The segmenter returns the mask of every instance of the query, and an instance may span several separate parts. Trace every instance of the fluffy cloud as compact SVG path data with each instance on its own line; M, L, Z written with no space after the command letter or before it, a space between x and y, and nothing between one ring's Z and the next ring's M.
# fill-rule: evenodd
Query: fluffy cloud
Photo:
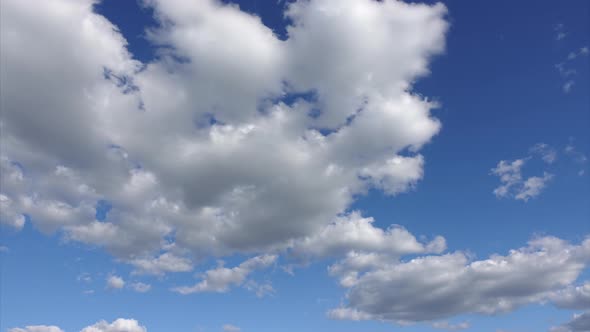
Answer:
M276 255L264 255L251 258L242 263L238 266L232 268L228 268L221 266L207 271L202 274L202 280L193 286L187 286L174 288L173 291L177 292L184 295L193 293L208 292L226 292L233 286L238 286L243 284L248 276L250 274L256 270L268 267L276 261L277 257Z
M440 322L436 322L432 324L432 327L439 329L442 329L450 331L457 331L464 330L470 328L470 324L467 322L463 322L455 324L452 324L446 321L442 321Z
M125 281L121 277L114 275L112 275L108 277L106 281L107 283L107 288L112 289L122 289L125 285Z
M102 247L136 268L136 273L190 272L194 260L237 253L251 256L291 249L315 256L353 250L374 250L424 253L428 250L401 227L384 231L361 219L342 221L355 198L374 188L392 196L412 189L423 176L424 158L418 152L442 127L429 111L437 105L412 92L412 82L428 73L429 58L443 51L447 26L444 5L409 4L399 1L297 1L289 4L285 13L291 21L285 40L279 39L259 18L220 1L146 0L145 5L152 7L159 25L146 33L160 56L147 64L134 60L116 26L92 11L94 1L53 0L49 1L9 0L3 2L0 33L2 114L1 222L21 229L28 214L34 227L46 233L58 232L67 240ZM345 233L357 228L365 237L322 246L317 243L333 228ZM113 205L104 220L95 220L95 205L104 199ZM167 251L171 241L177 249Z
M142 293L148 292L151 288L151 285L140 282L137 282L130 284L130 286L133 290L137 292Z
M590 238L578 245L574 245L553 237L544 237L531 240L526 247L510 251L509 255L494 255L484 260L471 260L467 254L459 252L442 255L418 257L404 262L382 259L364 260L365 264L358 264L354 270L348 261L339 262L330 268L341 280L341 285L348 288L347 304L330 312L332 318L357 320L372 319L404 323L444 319L455 315L468 313L492 314L510 311L524 304L546 301L555 296L554 292L572 284L590 261Z
M582 285L578 286L571 286L562 290L556 292L550 296L551 301L557 306L562 308L575 309L590 309L590 281L585 281Z
M525 179L522 174L522 169L528 161L534 158L540 158L546 164L553 164L557 158L557 151L548 145L543 143L538 143L529 149L530 155L524 158L517 159L512 161L502 160L498 163L496 167L491 170L492 174L499 177L501 185L492 191L498 198L507 197L525 201L540 195L547 184L553 177L551 173L544 171L542 176L532 176Z
M79 332L147 332L147 329L139 324L139 322L133 319L126 319L120 318L110 323L103 320L93 325L84 328ZM63 332L63 330L56 326L49 326L42 325L38 326L28 326L24 328L13 328L8 331L10 332Z
M63 330L56 326L37 325L39 326L27 326L24 328L12 328L7 331L11 332L63 332Z
M134 266L136 269L135 273L142 274L148 274L161 275L167 272L187 272L193 269L192 263L189 259L177 256L172 253L167 252L153 258L150 257L146 258L137 258L130 261L130 264Z
M438 236L430 243L421 243L407 230L399 226L393 226L385 230L373 226L374 218L363 218L359 211L354 212L339 217L319 231L311 236L302 239L293 246L292 254L296 256L308 256L315 257L338 256L353 252L385 253L391 256L398 256L430 252L439 253L447 247L444 238Z
M103 320L91 326L89 326L81 330L81 332L147 332L147 329L139 324L139 322L133 319L126 319L120 318L110 323Z

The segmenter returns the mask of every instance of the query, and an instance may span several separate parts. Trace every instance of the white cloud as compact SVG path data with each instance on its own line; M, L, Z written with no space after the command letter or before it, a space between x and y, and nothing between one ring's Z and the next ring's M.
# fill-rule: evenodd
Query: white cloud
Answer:
M444 238L438 237L429 243L421 243L409 232L400 226L393 225L385 230L373 226L374 218L363 218L359 211L354 211L349 214L343 215L337 218L318 232L297 242L293 247L292 255L299 256L323 257L330 256L341 256L350 252L363 251L386 253L393 256L431 252L442 252L446 247Z
M573 80L569 80L564 83L562 88L563 90L563 92L568 93L570 92L575 84L575 81Z
M432 327L439 329L442 329L450 331L457 331L469 329L471 327L469 323L467 322L463 322L455 324L452 324L446 321L442 321L440 322L436 322L432 324Z
M542 176L533 176L526 178L523 177L522 170L526 163L532 159L537 157L541 159L544 163L549 165L554 163L557 159L557 150L550 146L544 143L538 143L529 149L529 156L511 161L501 160L496 167L491 170L492 174L499 177L501 185L494 189L493 193L500 198L512 198L525 201L540 195L547 184L553 177L551 173L544 171Z
M146 328L140 325L138 321L133 319L126 319L120 318L110 323L103 320L91 326L86 327L80 331L82 332L147 332Z
M538 155L545 163L550 164L554 163L557 159L557 150L547 144L543 143L537 143L530 149L530 153Z
M27 326L24 328L12 328L7 331L11 332L64 332L63 330L56 326L37 325L39 326Z
M134 282L136 283L131 283L130 286L133 290L140 293L144 293L149 291L150 289L151 291L151 285L140 282Z
M107 285L106 287L110 289L122 289L125 285L125 281L120 277L115 275L111 275L107 278L106 283L107 281Z
M531 303L538 303L549 300L555 291L572 285L590 261L590 238L578 245L574 245L553 237L542 237L530 241L526 247L510 251L507 255L493 255L484 260L470 260L469 256L461 251L438 256L432 255L415 258L405 262L381 259L378 264L370 264L358 267L354 282L343 282L346 278L350 278L351 268L338 270L339 266L348 262L338 263L330 269L347 272L335 274L341 279L341 285L348 288L346 304L329 312L331 318L359 320L370 319L406 323L443 319L465 313L493 314L511 311L520 306Z
M0 31L2 115L1 221L18 229L24 227L24 214L30 215L32 226L46 233L59 232L67 240L104 248L121 260L132 264L138 273L190 272L194 260L235 254L256 255L291 250L293 245L318 237L338 220L358 196L374 188L392 196L414 188L423 177L424 159L418 151L440 131L441 123L430 114L436 104L411 91L414 80L428 74L429 58L443 51L447 27L445 6L410 4L399 1L299 1L289 4L286 14L292 22L286 40L281 40L255 16L216 1L146 0L161 24L147 33L161 57L145 65L131 58L125 40L112 23L92 11L94 0L65 1L4 0ZM362 229L387 241L405 232L400 229L383 231L366 222ZM100 199L114 203L105 220L95 220L95 206ZM290 93L303 94L315 92L317 99L298 99L290 105L275 101ZM367 241L349 242L356 249L367 247ZM172 240L176 249L169 254L165 248ZM341 243L325 250L345 251Z
M577 70L572 68L573 64L571 63L575 60L580 57L588 56L590 54L590 50L587 46L581 47L576 51L571 51L563 61L556 64L555 66L559 73L565 80L562 86L563 93L569 93L573 88L575 84L575 80L571 78L577 74ZM565 34L562 35L565 37Z
M93 325L85 327L79 332L147 332L147 329L139 324L139 322L133 319L127 319L119 318L112 322L112 323L102 320ZM8 332L65 332L57 326L51 326L39 325L37 326L28 326L24 328L13 328L8 330Z
M277 255L264 255L251 258L242 263L238 266L232 268L228 268L221 266L207 271L202 274L202 280L193 286L186 286L173 288L172 290L178 293L185 295L193 293L208 292L217 292L221 293L226 292L233 286L239 286L243 284L248 276L250 274L256 270L266 268L273 264L277 260Z
M566 38L567 34L565 31L565 25L561 23L554 25L555 37L556 40L559 41L565 38Z
M542 177L538 177L534 176L528 178L523 182L522 187L515 195L515 199L526 201L539 195L545 187L547 182L553 178L553 175L545 172Z
M222 330L226 332L238 332L242 330L238 327L230 324L226 324L222 326Z
M128 262L136 268L135 273L142 274L148 274L161 275L168 272L187 272L192 270L193 268L191 261L187 258L179 257L172 253L166 252L157 257L137 258Z

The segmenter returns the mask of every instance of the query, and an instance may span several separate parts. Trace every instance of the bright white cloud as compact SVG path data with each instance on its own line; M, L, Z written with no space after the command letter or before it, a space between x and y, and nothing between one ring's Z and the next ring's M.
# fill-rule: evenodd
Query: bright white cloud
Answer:
M420 242L407 230L399 226L391 226L387 231L373 226L374 218L363 218L360 212L356 211L349 214L341 216L318 232L297 242L293 248L292 255L299 256L323 257L330 256L341 256L350 252L362 251L386 253L393 256L398 256L428 252L438 253L444 250L446 246L444 238L438 237L431 242L425 244Z
M467 254L458 252L441 255L432 255L420 257L406 261L380 259L378 263L359 265L356 270L339 268L349 263L345 260L330 267L341 280L341 285L349 289L346 304L329 312L331 318L358 320L370 319L404 323L443 319L457 315L469 313L492 314L510 311L525 304L542 302L551 299L555 291L571 285L590 262L590 238L578 245L574 245L553 237L544 237L531 240L526 247L510 251L506 256L494 255L484 260L471 260ZM355 277L350 279L352 271Z
M114 275L110 275L106 280L107 285L106 287L110 289L122 289L125 285L125 281L119 276Z
M226 292L233 286L239 286L243 284L248 276L250 274L256 270L266 268L275 263L277 256L275 255L263 255L251 258L242 263L238 266L232 268L228 268L221 266L207 271L202 274L202 280L193 286L186 286L173 288L174 291L184 295L193 293L208 292L217 292L221 293Z
M102 320L93 325L84 328L79 332L147 332L146 328L140 325L138 321L133 319L127 319L119 318L112 322L112 323ZM50 326L40 325L38 326L28 326L24 328L14 328L7 330L10 332L65 332L57 326Z
M39 326L27 326L24 328L12 328L7 331L11 332L64 332L63 330L56 326L37 325Z
M146 328L140 325L138 321L133 319L126 319L120 318L110 323L103 320L91 326L86 327L80 331L83 332L147 332Z
M401 227L382 231L369 222L353 221L345 225L340 219L357 197L374 188L392 196L414 188L424 175L424 158L418 151L438 133L442 124L430 114L436 104L411 91L414 80L428 74L429 58L443 51L447 27L445 6L409 4L399 1L298 1L290 3L285 11L291 22L286 40L280 40L258 17L214 0L146 0L161 25L148 31L148 39L157 46L160 57L145 65L131 58L125 41L112 23L92 11L94 1L49 0L5 0L2 5L0 34L2 114L1 221L18 229L25 223L23 214L30 215L32 226L46 233L59 232L66 240L102 247L136 268L136 273L160 274L191 271L194 260L237 253L252 256L292 250L318 255L355 250L371 250L375 245L366 238L351 239L320 248L317 242L334 226L345 233L357 227L367 236L378 240L379 251L422 252L428 250ZM95 206L100 199L114 203L104 220L95 220ZM276 101L288 94L313 94L314 98L300 98L290 105ZM224 289L207 283L202 289ZM166 250L172 240L176 250ZM312 248L302 248L307 240Z

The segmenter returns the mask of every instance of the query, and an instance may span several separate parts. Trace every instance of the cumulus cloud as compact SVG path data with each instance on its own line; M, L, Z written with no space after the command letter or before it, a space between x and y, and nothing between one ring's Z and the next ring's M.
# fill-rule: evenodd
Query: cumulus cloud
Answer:
M27 326L24 328L12 328L7 331L11 332L64 332L63 330L56 326L36 325L38 326Z
M222 330L226 332L238 332L242 330L238 327L230 324L226 324L222 326Z
M133 259L129 263L137 269L133 273L140 274L148 274L161 275L168 272L187 272L193 269L192 263L189 259L177 256L172 253L166 252L156 257L138 258Z
M144 293L149 291L150 289L151 291L151 285L145 283L139 282L134 282L136 283L131 283L130 286L133 290L140 293Z
M122 289L125 285L125 281L119 276L114 275L110 275L106 280L107 285L105 286L109 289Z
M456 331L465 330L471 327L471 325L467 322L463 322L455 324L452 324L446 321L442 321L440 322L436 322L432 324L432 327L439 329L441 329L451 331Z
M572 319L568 322L560 326L550 328L550 332L586 332L590 331L590 312L585 312L580 314L575 314Z
M83 332L147 332L146 328L140 325L138 321L133 319L126 319L120 318L110 323L103 320L91 326L86 327L80 331Z
M374 218L363 218L359 211L354 211L349 214L340 216L321 230L311 236L302 239L294 245L292 253L296 256L327 257L332 256L341 256L350 252L360 251L364 252L385 253L389 255L396 256L429 252L441 252L447 247L443 237L437 237L430 243L421 243L408 231L400 226L392 226L385 230L373 226Z
M484 260L472 260L466 253L457 252L440 255L429 255L415 258L408 261L401 261L382 259L366 259L354 269L348 261L338 262L330 268L341 280L341 285L349 289L346 298L346 304L329 312L329 316L336 319L364 320L369 319L389 321L403 324L407 323L443 319L465 313L493 314L507 312L526 304L543 302L556 297L554 292L572 285L590 261L590 239L586 239L578 246L553 237L541 237L530 241L526 247L512 250L506 255L493 255ZM344 264L348 268L341 268Z
M553 164L557 159L557 150L550 146L544 143L538 143L528 150L530 155L526 157L517 159L511 161L507 160L501 160L495 168L491 169L491 173L499 177L501 185L494 189L493 193L500 198L512 198L525 201L540 195L547 184L553 177L551 173L544 171L542 176L533 176L526 178L523 177L522 170L526 163L534 158L538 158L548 165Z
M576 286L570 286L564 289L558 291L550 295L550 299L557 307L571 309L590 309L590 281L585 281L582 285Z
M136 273L160 274L191 271L194 260L236 254L257 255L295 250L312 255L325 255L352 249L426 253L430 251L400 227L381 231L368 221L341 222L354 200L373 188L393 196L414 188L423 177L425 160L418 151L438 133L442 124L430 114L437 105L411 90L414 80L428 74L429 58L443 51L448 24L444 5L407 4L401 1L294 1L285 8L289 22L286 39L280 39L256 16L216 0L145 0L160 24L145 33L160 57L143 64L129 54L126 41L109 20L93 12L93 0L67 1L8 0L3 2L0 33L2 114L0 220L16 229L23 228L26 214L35 228L47 233L59 232L65 239L103 248L136 268ZM322 246L317 243L329 231L356 227L379 244L360 238ZM95 218L98 201L112 202L112 208L101 221ZM194 289L226 289L207 278ZM171 241L177 250L165 250Z
M193 286L186 286L173 288L172 290L183 295L194 293L207 292L216 292L221 293L226 292L233 286L239 286L243 284L248 276L250 274L256 270L266 268L273 264L277 260L277 255L263 255L251 258L242 263L238 266L232 268L228 268L221 266L207 271L202 274L202 280Z
M133 319L127 319L119 318L112 322L112 323L102 320L93 325L84 328L79 332L147 332L146 328L140 325L138 321ZM28 326L24 328L14 328L7 330L10 332L64 332L62 329L56 326L50 326L41 325L37 326Z

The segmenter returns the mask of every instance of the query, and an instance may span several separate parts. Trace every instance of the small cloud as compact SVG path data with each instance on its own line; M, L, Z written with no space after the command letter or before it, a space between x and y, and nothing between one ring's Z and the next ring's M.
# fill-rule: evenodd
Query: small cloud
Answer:
M226 332L240 332L241 330L242 329L238 327L230 324L226 324L222 326L222 330Z
M564 93L569 93L575 84L576 83L572 80L570 80L563 84L563 86L562 89Z
M95 291L93 290L87 290L83 291L83 294L87 295L91 295L95 293Z
M151 285L140 282L135 282L137 283L132 283L130 286L133 290L140 293L144 293L149 291L150 289L151 291Z
M554 30L556 34L555 35L555 39L558 41L562 40L567 37L567 33L565 32L565 28L564 24L559 23L554 25Z
M544 143L536 143L530 150L531 153L535 154L540 156L545 163L550 164L554 163L557 159L557 152L555 149Z
M121 277L114 275L112 275L107 278L107 289L121 289L124 287L125 283L125 282Z
M0 246L0 253L5 253L9 252L9 248L5 246Z
M270 283L266 283L260 284L252 280L250 280L245 284L245 288L250 291L254 292L258 298L261 298L275 293L275 291L273 287Z
M436 322L432 324L432 327L438 329L442 329L450 331L455 331L464 330L470 328L470 324L467 322L463 322L456 324L452 324L446 321L442 321L440 322Z
M77 278L76 278L78 282L82 282L89 283L92 281L92 278L90 274L86 272L84 272L77 276Z

